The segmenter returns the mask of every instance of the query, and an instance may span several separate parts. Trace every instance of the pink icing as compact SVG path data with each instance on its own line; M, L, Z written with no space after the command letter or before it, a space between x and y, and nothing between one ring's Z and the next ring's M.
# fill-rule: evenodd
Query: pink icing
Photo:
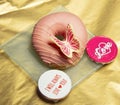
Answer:
M112 39L102 36L98 36L94 37L88 41L86 50L88 54L89 57L94 61L100 63L104 63L102 64L107 63L108 63L114 60L117 55L118 49L115 43Z
M35 50L39 56L42 61L47 64L51 67L60 69L64 69L73 66L79 62L84 53L84 49L85 49L88 38L88 35L84 26L81 20L75 15L68 12L56 12L58 13L53 13L46 16L40 19L36 24L33 31L32 39L32 43ZM57 41L62 42L64 42L61 44L66 44L66 42L68 42L70 43L67 43L67 47L60 46L54 39L58 38L55 36L58 35L59 35L64 37L62 41L58 40ZM66 27L70 24L74 30L71 31L71 29ZM71 49L68 47L69 45L71 48ZM74 36L73 38L73 34L74 32ZM67 34L67 38L66 36ZM53 40L51 40L52 38ZM67 41L64 41L65 40ZM69 40L71 41L68 41Z

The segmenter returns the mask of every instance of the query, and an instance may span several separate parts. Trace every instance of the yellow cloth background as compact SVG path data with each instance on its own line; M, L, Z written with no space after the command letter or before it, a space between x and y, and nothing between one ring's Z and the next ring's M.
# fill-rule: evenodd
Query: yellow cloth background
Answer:
M24 30L28 27L33 23L37 22L40 17L46 14L59 5L63 5L66 8L71 12L79 16L84 23L87 29L89 30L96 35L105 35L111 38L116 42L119 49L120 49L120 34L119 36L120 31L119 26L120 28L120 1L118 0L63 0L1 0L0 3L0 44L2 44L6 41L7 41L18 33ZM105 66L78 85L72 90L69 96L55 105L120 105L120 50L117 57L114 62ZM34 82L32 80L27 74L16 65L1 51L0 54L0 105L51 105L54 103L49 103L44 101L38 96L37 91L37 84Z

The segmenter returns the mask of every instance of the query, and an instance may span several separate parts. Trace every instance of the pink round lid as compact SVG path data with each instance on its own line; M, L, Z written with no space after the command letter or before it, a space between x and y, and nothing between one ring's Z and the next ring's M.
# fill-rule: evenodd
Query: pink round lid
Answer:
M118 50L117 46L113 40L107 37L103 36L96 36L92 38L88 41L86 49L88 56L94 61L99 63L103 63L104 64L109 63L113 61L117 55Z

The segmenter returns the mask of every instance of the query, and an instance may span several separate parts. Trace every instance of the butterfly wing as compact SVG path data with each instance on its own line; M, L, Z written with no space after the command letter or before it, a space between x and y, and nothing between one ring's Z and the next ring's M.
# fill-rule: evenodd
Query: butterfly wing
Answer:
M50 35L51 38L56 45L60 48L64 55L65 55L70 58L72 58L72 53L74 52L78 52L79 50L79 41L78 40L74 38L74 34L73 33L70 25L68 24L67 28L66 33L65 41L62 41L57 38L54 36Z
M74 38L76 37L75 36L72 30L72 29L71 25L68 24L66 32L66 41L70 44L70 48L72 52L78 52L79 50L80 45L78 40Z
M66 45L66 41L62 41L57 38L56 37L51 35L50 37L55 44L59 47L63 54L67 56L67 57L71 57L70 50L68 46Z

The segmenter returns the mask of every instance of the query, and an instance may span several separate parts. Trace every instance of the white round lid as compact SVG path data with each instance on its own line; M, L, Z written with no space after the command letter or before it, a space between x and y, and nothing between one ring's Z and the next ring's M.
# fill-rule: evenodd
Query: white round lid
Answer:
M46 72L41 75L38 81L38 87L43 96L44 96L49 99L52 100L58 100L63 98L67 96L69 93L71 89L72 85L71 80L68 75L64 72L59 70L50 70Z

